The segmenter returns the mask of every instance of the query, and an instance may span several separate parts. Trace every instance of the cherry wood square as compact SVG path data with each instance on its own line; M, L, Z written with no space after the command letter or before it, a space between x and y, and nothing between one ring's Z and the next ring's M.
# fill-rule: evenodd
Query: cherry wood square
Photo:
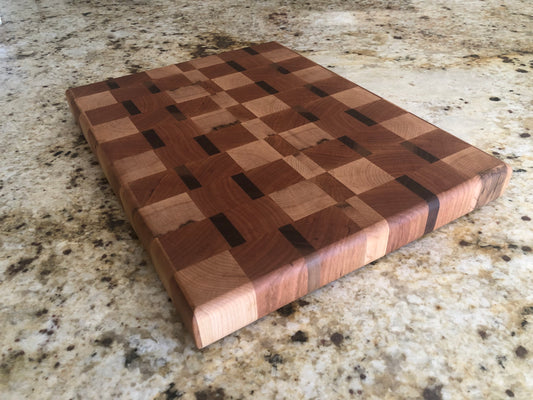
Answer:
M176 172L172 170L166 170L159 173L142 178L129 183L126 187L128 192L134 197L128 200L122 200L130 205L130 202L135 202L135 209L143 206L169 198L184 192L188 189Z
M201 185L206 186L213 184L224 178L228 178L243 171L241 167L226 153L219 153L210 156L210 157L199 160L186 164L188 170L195 179L198 180Z
M332 76L334 77L329 78L319 81L313 83L313 87L312 89L317 88L326 94L330 95L356 87L355 84L341 77L337 76Z
M204 220L184 225L180 229L169 232L159 237L159 240L174 269L178 270L184 268L201 261L230 248L230 246L224 238L222 234L218 231L210 219L204 219Z
M258 316L262 316L300 297L307 292L307 270L300 252L279 230L275 230L259 238L235 248L230 251L239 264L246 275L253 283L255 292L258 300L257 304Z
M209 133L205 136L221 151L226 151L230 149L244 145L251 142L256 141L256 137L247 129L241 124L234 124L226 127L223 127Z
M243 189L230 177L227 178L219 179L209 185L201 187L190 192L190 196L203 213L209 217L237 207L241 204L249 199L249 197Z
M262 197L246 202L240 207L228 211L226 215L235 227L244 237L248 242L259 238L264 235L292 222L292 220L272 199L267 196Z
M348 198L353 197L354 193L329 173L324 173L311 179L318 186L338 202L341 203Z

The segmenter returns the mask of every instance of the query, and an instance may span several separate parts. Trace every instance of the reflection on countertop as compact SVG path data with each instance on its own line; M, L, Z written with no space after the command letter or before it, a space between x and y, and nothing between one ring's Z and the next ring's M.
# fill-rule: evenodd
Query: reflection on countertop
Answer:
M0 391L10 398L150 398L165 399L316 398L533 399L533 256L533 148L531 106L533 99L533 51L527 0L445 3L434 1L270 1L142 2L87 1L83 3L55 0L9 2L0 0L1 117L0 190ZM445 227L289 305L205 349L197 350L169 301L156 274L71 115L64 97L64 89L269 40L276 40L357 83L507 162L515 170L505 196Z

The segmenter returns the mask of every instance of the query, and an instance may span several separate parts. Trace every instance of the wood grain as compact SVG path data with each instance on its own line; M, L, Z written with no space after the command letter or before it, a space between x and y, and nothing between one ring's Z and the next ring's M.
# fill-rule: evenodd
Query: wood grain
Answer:
M510 179L511 169L497 159L277 43L271 42L69 89L66 94L72 112L139 237L150 254L164 286L199 348L204 347L282 306L394 250L500 196Z

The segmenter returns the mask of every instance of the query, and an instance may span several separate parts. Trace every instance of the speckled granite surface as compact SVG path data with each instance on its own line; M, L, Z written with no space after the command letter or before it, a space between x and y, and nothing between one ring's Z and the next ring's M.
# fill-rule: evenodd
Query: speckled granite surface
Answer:
M528 0L454 2L416 1L218 2L124 1L0 1L0 118L0 391L3 398L239 399L243 398L478 399L533 399L533 135L533 86L532 5ZM205 349L196 350L141 247L69 111L63 94L66 88L268 40L276 40L509 163L515 171L504 197L271 315Z

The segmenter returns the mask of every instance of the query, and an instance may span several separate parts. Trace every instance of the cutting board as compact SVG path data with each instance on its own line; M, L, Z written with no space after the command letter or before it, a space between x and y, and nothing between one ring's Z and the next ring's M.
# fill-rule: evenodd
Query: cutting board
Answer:
M500 196L510 177L511 169L500 161L274 41L66 90L67 98L74 115L140 239L150 255L164 285L200 349L296 299L396 249Z

